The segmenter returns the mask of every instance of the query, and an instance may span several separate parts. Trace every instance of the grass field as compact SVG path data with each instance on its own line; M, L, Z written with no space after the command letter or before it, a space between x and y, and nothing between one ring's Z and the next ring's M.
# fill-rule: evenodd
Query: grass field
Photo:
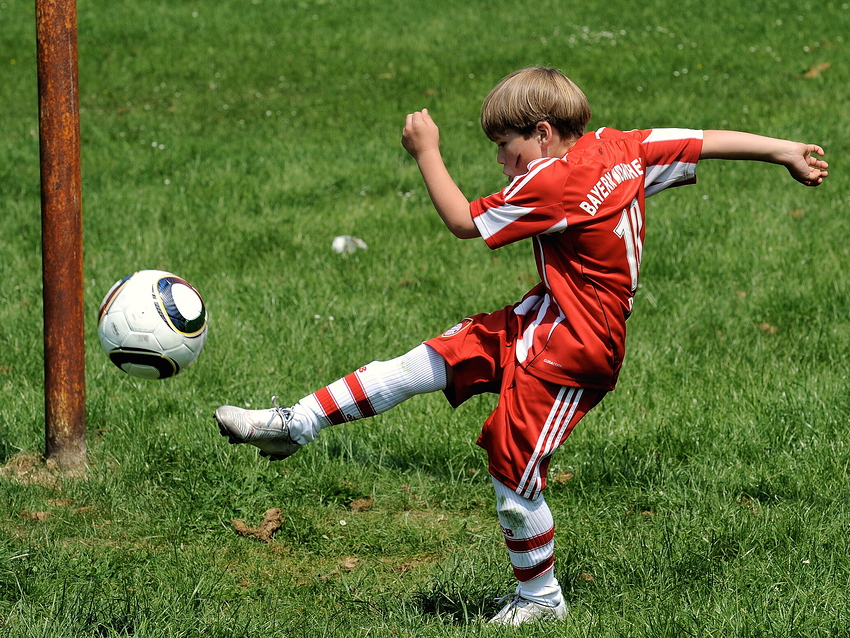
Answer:
M88 469L83 477L65 477L42 462L44 432L38 143L34 4L0 1L0 282L0 638L96 637L373 636L813 637L850 635L850 448L847 444L850 283L847 226L850 184L843 169L850 138L850 6L845 2L666 3L349 0L89 1L78 3L87 326ZM565 624L510 631L482 625L513 586L481 450L473 444L495 398L479 397L453 412L439 395L418 397L378 418L325 431L318 442L285 462L269 463L248 446L229 447L213 425L212 411L223 402L265 407L273 394L291 402L371 360L396 356L468 315L512 303L536 282L530 245L489 252L482 242L454 240L433 212L415 166L398 143L405 114L427 106L441 127L445 160L467 196L478 197L504 185L493 147L476 124L481 100L500 77L529 63L558 66L585 90L595 111L591 126L730 128L823 144L833 173L819 189L804 189L775 166L706 161L698 185L660 194L648 203L646 250L621 385L579 427L554 459L547 498L556 517L557 572L572 612ZM96 307L113 281L142 267L171 270L190 280L204 295L211 317L211 335L196 366L162 383L133 380L110 365L96 340ZM231 520L255 527L277 506L283 523L269 543L237 535ZM345 258L330 251L334 235L361 236L370 248Z

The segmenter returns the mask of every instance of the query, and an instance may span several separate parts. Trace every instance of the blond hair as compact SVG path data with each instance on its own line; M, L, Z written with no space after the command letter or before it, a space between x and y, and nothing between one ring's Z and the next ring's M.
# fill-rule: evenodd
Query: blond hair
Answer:
M590 105L584 93L566 75L554 68L535 66L515 71L501 80L490 92L483 102L481 114L481 125L486 135L493 140L513 130L527 137L531 135L538 122L546 121L564 137L577 138L584 134L587 123L591 117Z

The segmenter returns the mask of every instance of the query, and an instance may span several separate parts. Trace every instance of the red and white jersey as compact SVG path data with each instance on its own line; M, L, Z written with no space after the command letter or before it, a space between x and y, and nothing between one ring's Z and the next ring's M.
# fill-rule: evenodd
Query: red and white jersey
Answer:
M615 386L625 351L625 322L631 312L638 279L644 239L644 198L672 186L694 183L702 142L702 131L682 129L656 129L624 132L606 128L582 136L563 158L542 158L529 164L527 173L512 180L504 190L471 203L472 220L491 249L532 237L537 268L542 281L513 308L520 319L521 334L517 336L516 355L519 363L535 376L558 384L611 390Z

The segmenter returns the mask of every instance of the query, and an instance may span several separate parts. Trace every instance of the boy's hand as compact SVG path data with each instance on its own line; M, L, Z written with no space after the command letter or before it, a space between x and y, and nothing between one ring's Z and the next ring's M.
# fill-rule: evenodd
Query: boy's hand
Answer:
M445 166L439 148L439 130L426 109L407 115L402 137L402 144L415 160L423 177L427 190L436 210L450 231L459 238L466 239L481 236L472 218L468 201L455 183Z
M794 179L807 186L816 186L822 183L824 178L828 176L827 170L828 166L827 162L821 159L824 155L824 150L819 146L812 144L804 144L800 143L794 150L785 164L789 172Z
M410 154L417 161L422 153L431 150L439 150L439 130L426 109L407 115L402 137L402 145Z

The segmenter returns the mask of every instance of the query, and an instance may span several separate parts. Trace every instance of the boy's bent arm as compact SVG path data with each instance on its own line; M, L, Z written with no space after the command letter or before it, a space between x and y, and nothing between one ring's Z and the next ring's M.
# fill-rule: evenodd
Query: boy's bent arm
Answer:
M480 232L472 219L468 201L449 174L439 153L429 153L418 156L417 162L432 201L435 208L449 230L458 238L467 239L480 236Z
M448 229L458 238L467 239L481 236L472 219L469 206L469 202L454 181L446 168L439 150L439 132L427 110L407 115L402 141L404 147L416 161L433 204Z
M818 186L827 175L828 164L818 156L824 156L824 150L818 145L801 143L735 131L705 130L700 159L754 160L778 164L785 166L794 179L808 186Z

